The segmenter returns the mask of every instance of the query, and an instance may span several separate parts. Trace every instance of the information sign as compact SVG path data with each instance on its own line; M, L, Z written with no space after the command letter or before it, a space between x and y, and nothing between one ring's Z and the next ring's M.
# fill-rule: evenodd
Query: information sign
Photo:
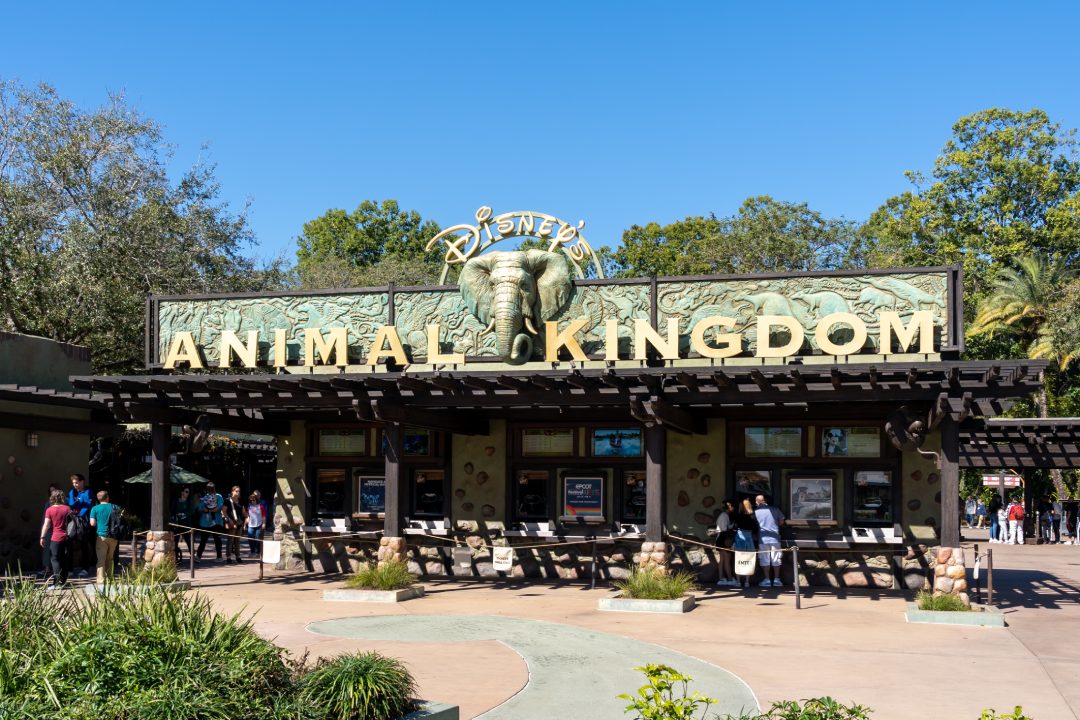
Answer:
M604 491L604 477L566 477L564 481L564 516L570 518L603 519Z

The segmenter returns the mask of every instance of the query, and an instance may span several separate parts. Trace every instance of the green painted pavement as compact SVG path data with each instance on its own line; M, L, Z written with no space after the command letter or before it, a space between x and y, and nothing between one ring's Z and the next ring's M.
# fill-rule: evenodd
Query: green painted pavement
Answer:
M643 675L632 668L649 663L666 664L693 678L690 689L720 700L709 712L730 713L738 717L743 710L757 710L758 705L752 691L742 680L724 669L658 645L561 624L495 616L417 616L413 615L346 618L312 623L307 627L313 633L355 639L413 642L459 642L496 639L519 653L528 666L529 680L525 688L499 706L480 716L485 720L548 720L561 717L587 717L591 720L625 720L625 701L615 697L620 693L632 693L645 682ZM491 681L480 676L467 681L477 683Z

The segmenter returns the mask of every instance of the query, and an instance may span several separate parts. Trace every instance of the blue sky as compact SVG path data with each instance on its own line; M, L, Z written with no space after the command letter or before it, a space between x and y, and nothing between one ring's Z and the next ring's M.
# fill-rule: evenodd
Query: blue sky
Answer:
M164 125L178 169L192 164L207 143L227 200L238 209L248 198L260 256L291 255L303 223L332 207L354 208L364 198L394 198L445 226L470 221L477 206L546 212L571 222L586 219L585 235L594 245L615 244L626 227L651 221L668 222L690 215L733 212L745 197L760 194L806 203L825 214L862 219L888 197L907 188L904 170L929 168L956 118L989 107L1042 108L1067 128L1080 126L1075 30L1080 24L1080 6L1074 3L662 3L581 1L532 3L9 3L0 50L0 77L31 83L45 80L82 105L99 104L108 90L124 92L131 103Z

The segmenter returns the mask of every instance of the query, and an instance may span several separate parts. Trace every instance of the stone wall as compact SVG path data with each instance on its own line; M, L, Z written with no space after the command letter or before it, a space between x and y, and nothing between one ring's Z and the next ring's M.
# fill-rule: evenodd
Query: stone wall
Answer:
M901 460L901 486L902 528L905 536L917 542L933 545L937 542L941 518L941 491L940 472L933 458L923 456L916 452L903 452ZM928 435L923 450L936 453L940 451L940 432L935 432Z
M933 584L933 591L934 595L953 594L959 596L965 605L970 605L970 598L968 592L967 576L965 564L965 552L963 548L940 547L935 549L935 561Z

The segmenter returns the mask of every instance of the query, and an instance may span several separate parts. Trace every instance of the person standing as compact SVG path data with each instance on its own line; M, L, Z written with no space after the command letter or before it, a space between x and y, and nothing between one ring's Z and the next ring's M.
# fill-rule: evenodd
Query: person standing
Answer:
M257 493L253 491L249 497L249 501L247 509L247 519L245 523L245 534L248 539L249 555L254 558L261 555L260 543L265 529L266 521L266 514L265 504L261 502Z
M1002 502L1000 497L996 492L991 497L987 510L989 515L990 527L989 536L990 534L989 542L994 543L1000 542L999 510L1002 508Z
M40 535L40 544L43 549L48 538L50 551L50 560L53 576L51 583L53 587L61 587L67 583L70 558L69 553L70 540L65 528L71 513L70 507L65 504L65 496L58 488L50 494L49 507L45 512L45 516Z
M757 495L756 502L755 517L759 525L760 545L758 557L765 576L760 585L764 587L771 586L775 587L782 586L780 575L780 567L782 560L782 555L780 541L780 528L786 519L779 509L768 504L763 495Z
M199 514L199 527L204 531L200 533L200 538L196 553L196 558L201 561L207 538L212 536L215 545L217 560L222 560L221 543L221 534L224 530L222 513L224 502L222 496L216 492L216 488L214 482L209 482L206 487L206 492L198 501L197 509Z
M119 508L109 502L108 492L103 490L97 493L97 504L90 510L90 526L95 529L96 541L96 580L98 584L103 584L106 577L113 578L118 539L109 535L109 527L113 512L120 512Z
M41 557L42 571L39 575L44 579L48 580L52 576L51 571L51 533L45 537L42 546L42 553ZM50 483L48 488L44 505L44 510L48 510L51 505L51 497L53 492L60 492L60 487L54 483Z
M974 496L969 496L965 502L965 518L968 529L972 529L977 505Z
M1009 537L1008 544L1024 544L1024 525L1025 513L1023 505L1014 499L1010 504L1007 513L1009 529Z
M195 526L198 511L197 504L191 496L191 491L189 487L183 487L178 498L174 504L172 518L174 523L188 529ZM192 534L190 530L182 529L182 537L187 545L189 554L193 553L193 545ZM175 545L176 559L178 563L183 561L183 556L179 539Z
M240 538L244 528L246 517L245 507L241 499L241 490L239 486L233 486L228 497L224 500L223 517L227 535L226 544L226 562L231 564L234 557L236 563L241 563L240 550Z
M734 521L734 503L727 499L723 504L722 509L717 517L716 526L716 544L718 548L719 562L719 578L716 584L720 586L734 586L738 584L735 578L734 569L734 555L732 551L735 541L736 528Z
M95 544L94 535L89 525L89 513L94 504L94 497L87 485L85 477L80 474L71 474L70 479L72 486L67 495L67 501L71 514L78 516L79 520L77 524L79 535L69 538L72 567L77 568L76 577L87 577L91 568L95 567Z
M986 527L986 521L987 507L985 501L981 498L976 499L976 527L980 529Z
M755 536L759 531L759 526L752 507L748 498L744 498L741 502L735 517L736 534L734 547L735 551L752 552L756 550ZM751 576L736 576L741 587L749 587Z

